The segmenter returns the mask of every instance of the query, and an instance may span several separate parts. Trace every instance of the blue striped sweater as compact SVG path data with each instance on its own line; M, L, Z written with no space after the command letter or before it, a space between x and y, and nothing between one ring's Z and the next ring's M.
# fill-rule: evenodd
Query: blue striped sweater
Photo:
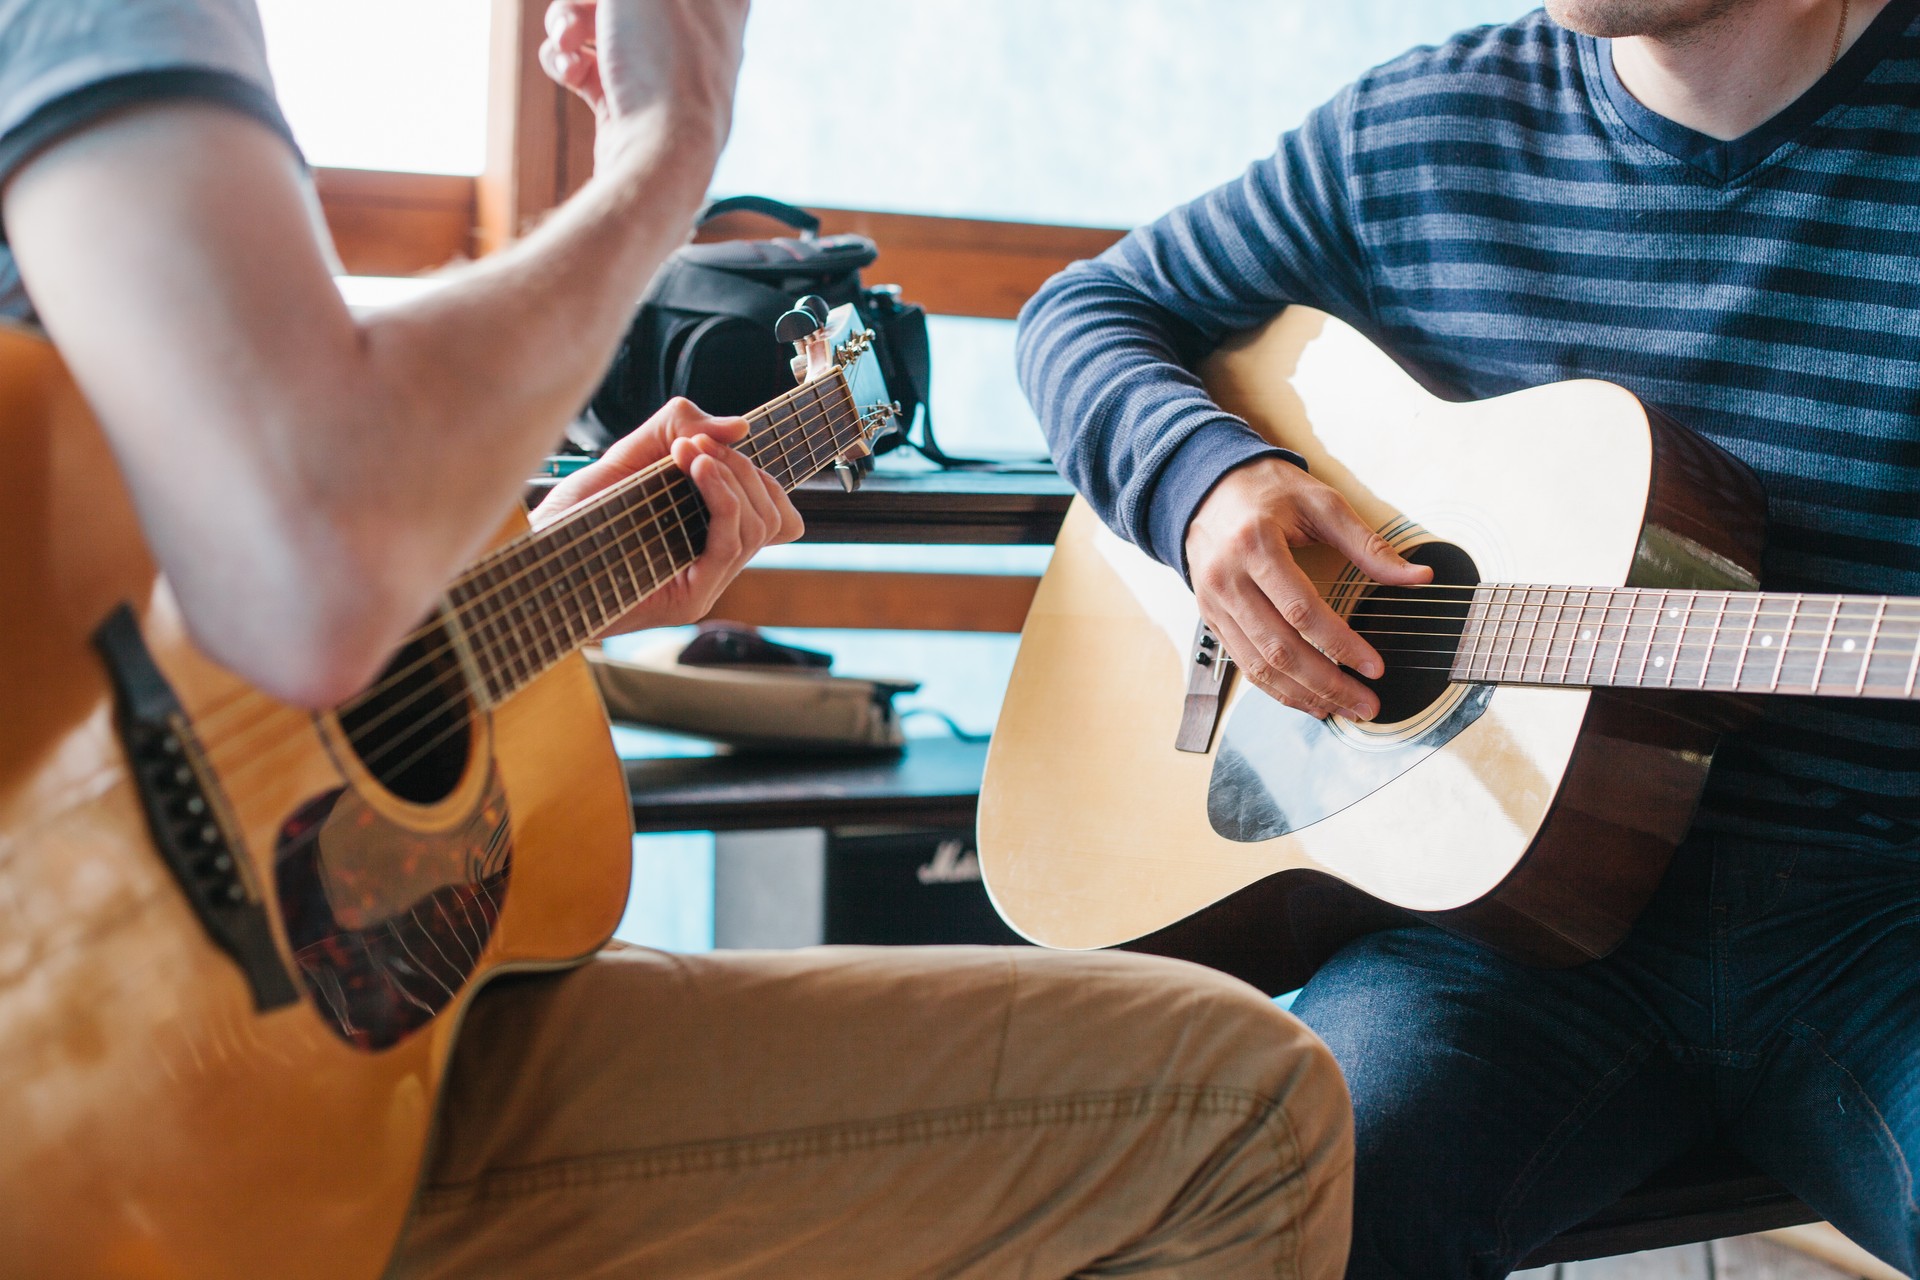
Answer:
M1894 0L1836 66L1797 102L1745 137L1720 143L1658 116L1634 100L1614 75L1608 43L1565 31L1539 12L1420 49L1369 73L1282 137L1273 157L1048 282L1022 313L1019 373L1064 471L1110 526L1176 567L1192 512L1227 469L1274 449L1208 400L1189 369L1225 337L1296 301L1327 310L1366 334L1442 395L1476 400L1555 380L1591 376L1620 383L1753 466L1769 492L1771 526L1762 584L1771 590L1920 593L1920 3ZM1774 698L1757 728L1729 738L1716 761L1698 826L1755 837L1866 845L1920 843L1920 704Z

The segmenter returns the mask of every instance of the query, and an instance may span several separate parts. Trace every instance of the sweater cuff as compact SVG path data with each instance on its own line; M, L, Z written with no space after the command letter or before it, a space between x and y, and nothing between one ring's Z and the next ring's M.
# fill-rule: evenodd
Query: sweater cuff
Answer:
M1185 549L1186 532L1198 508L1226 473L1258 458L1278 457L1306 470L1304 457L1269 443L1239 419L1222 418L1207 422L1191 433L1168 457L1161 469L1148 505L1147 520L1151 553L1161 562L1177 569L1185 580L1188 576Z

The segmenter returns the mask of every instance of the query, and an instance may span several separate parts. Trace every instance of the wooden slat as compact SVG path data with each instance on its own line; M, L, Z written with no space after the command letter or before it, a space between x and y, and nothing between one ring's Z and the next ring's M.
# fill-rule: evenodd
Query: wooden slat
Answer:
M629 760L625 766L636 831L648 832L864 825L962 827L973 825L986 750L984 744L912 738L900 754L808 752L797 754L744 753L711 757Z
M1021 575L988 575L749 568L722 595L709 616L760 626L986 632L1011 633L1021 630L1039 579Z
M1055 475L957 471L908 474L871 473L856 493L846 495L833 480L810 481L794 491L794 503L806 521L805 540L815 542L944 544L955 545L1053 545L1073 497L1071 486Z
M1822 1222L1769 1232L1759 1239L1793 1250L1827 1265L1834 1277L1859 1277L1863 1280L1903 1280L1901 1273L1859 1247L1828 1223ZM1720 1274L1728 1280L1734 1280L1723 1268Z
M516 91L521 110L494 123L488 173L480 178L336 169L318 170L315 176L326 215L347 270L354 275L411 275L435 269L457 258L498 248L531 226L586 180L591 170L591 115L575 99L553 97L545 80ZM904 296L936 314L1010 318L1047 277L1074 260L1096 255L1124 233L1112 230L819 209L826 233L853 232L874 238L882 252L865 279L902 285ZM716 222L704 238L776 235L779 226L750 215L731 215ZM506 114L496 93L495 117ZM509 135L512 120L521 132Z
M855 233L870 237L880 248L879 260L862 274L867 283L895 283L902 287L904 297L936 314L1013 319L1026 300L1051 275L1073 261L1097 255L1126 234L1115 229L1004 222L825 208L809 210L822 219L822 234ZM731 214L712 223L700 238L760 237L791 233L755 214Z
M1067 482L1052 474L1015 474L974 471L906 473L881 471L868 475L858 491L847 495L835 480L808 481L795 490L792 499L807 525L803 540L815 543L865 543L969 545L1053 545L1074 496ZM558 481L542 476L529 483L523 498L529 508L537 505Z
M490 252L516 239L581 186L591 176L594 123L591 112L578 98L551 82L538 65L537 51L544 37L545 0L493 0L487 165L478 187L476 240L480 252Z
M316 187L337 248L349 274L414 276L470 254L477 185L471 177L321 168L315 172Z

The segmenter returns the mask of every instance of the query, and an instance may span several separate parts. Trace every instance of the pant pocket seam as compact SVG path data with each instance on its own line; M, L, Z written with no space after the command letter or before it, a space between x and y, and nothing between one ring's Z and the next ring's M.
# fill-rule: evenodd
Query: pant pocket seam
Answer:
M1645 1039L1635 1042L1609 1070L1601 1075L1543 1140L1516 1177L1496 1212L1496 1236L1500 1256L1511 1256L1515 1251L1512 1238L1513 1220L1518 1202L1535 1186L1546 1167L1571 1138L1650 1056L1653 1045Z
M600 1153L487 1172L471 1180L421 1188L416 1209L421 1214L443 1213L476 1204L560 1191L584 1190L646 1179L748 1169L1028 1127L1068 1126L1184 1111L1193 1116L1230 1115L1249 1121L1280 1107L1276 1101L1248 1091L1221 1087L1165 1086L1151 1089L996 1102L734 1138L678 1144L660 1148Z
M1891 1153L1903 1185L1904 1206L1909 1214L1920 1214L1920 1204L1917 1200L1914 1174L1901 1147L1884 1115L1855 1075L1829 1052L1824 1037L1818 1029L1798 1018L1792 1024L1794 1034L1810 1046L1837 1071L1843 1076L1854 1096L1871 1114L1886 1147Z

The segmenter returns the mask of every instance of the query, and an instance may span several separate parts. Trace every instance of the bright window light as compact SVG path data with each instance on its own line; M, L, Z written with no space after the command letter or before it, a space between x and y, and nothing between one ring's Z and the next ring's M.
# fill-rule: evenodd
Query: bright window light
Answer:
M1149 0L842 0L827 8L805 0L759 0L752 13L733 138L715 183L720 192L753 192L819 205L1102 226L1135 226L1237 174L1250 160L1271 152L1276 136L1366 68L1475 24L1510 20L1533 6L1533 0L1203 0L1202 4Z
M273 73L283 109L310 163L318 166L456 174L480 174L485 162L490 3L480 0L259 0Z

